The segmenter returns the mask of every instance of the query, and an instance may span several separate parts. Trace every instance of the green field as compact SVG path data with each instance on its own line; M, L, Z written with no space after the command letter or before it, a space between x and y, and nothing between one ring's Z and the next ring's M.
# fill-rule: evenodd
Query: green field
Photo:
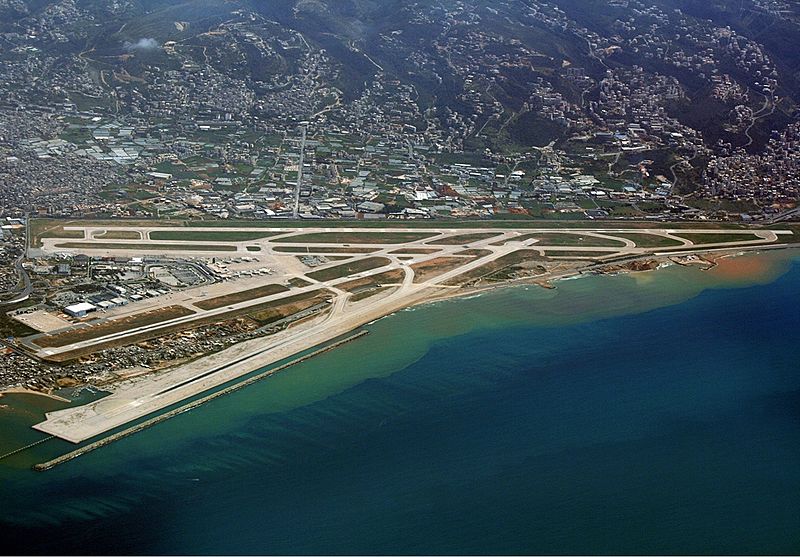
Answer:
M276 246L272 250L279 253L289 253L294 254L311 253L338 254L336 253L363 254L372 253L376 251L380 251L380 248L351 247L345 248L341 247L321 246L307 246L303 247L293 246Z
M30 227L30 246L35 248L42 246L42 238L48 238L71 239L85 239L85 235L83 231L77 230L63 230L63 222L55 221L35 220L31 220Z
M669 247L674 247L684 245L679 241L665 237L651 234L641 233L627 233L623 234L617 233L613 233L612 235L631 240L635 242L637 247L646 248Z
M178 231L174 230L154 231L150 232L150 239L158 241L204 241L237 242L250 241L270 237L278 234L277 232L221 231L199 231L186 229Z
M123 243L85 242L66 242L68 243L56 244L55 248L90 249L121 250L136 251L134 250L149 251L184 251L182 250L197 251L217 252L221 251L228 252L237 251L236 246L228 245L177 244L135 244Z
M388 252L391 254L406 255L429 254L434 253L442 251L441 249L437 248L401 248Z
M492 245L503 245L513 241L521 242L533 239L540 239L537 245L548 246L575 246L598 247L624 247L624 242L592 236L581 236L580 234L562 233L530 233L521 235L510 240L498 242Z
M476 233L472 234L464 234L447 237L427 242L430 245L456 245L467 244L491 238L498 235L498 233Z
M760 238L754 234L680 234L677 235L690 241L697 245L723 243L735 243L747 241L760 240Z
M271 241L277 243L308 243L363 244L399 244L415 241L434 236L434 234L419 233L413 232L323 232L319 233L302 234L288 237L279 238Z
M205 310L210 310L251 300L281 293L289 291L289 288L279 284L269 284L267 285L255 288L196 302L193 305Z
M336 279L388 265L392 261L383 257L370 257L319 270L306 273L308 277L318 281L327 281Z
M35 248L43 246L41 240L45 238L84 239L86 234L80 230L64 230L64 226L92 226L101 227L106 226L110 227L165 226L182 226L183 221L175 222L164 220L121 219L117 220L72 220L50 219L30 219L30 246Z
M93 239L125 240L142 240L141 233L137 231L121 230L108 230L106 231L97 233L93 235Z
M625 247L624 242L610 239L600 238L592 236L582 236L578 234L545 233L531 236L541 239L538 245L547 246L575 246L598 247Z
M583 251L565 251L545 250L544 252L546 257L552 257L562 259L567 259L579 257L593 257L598 258L613 255L613 253L609 252Z

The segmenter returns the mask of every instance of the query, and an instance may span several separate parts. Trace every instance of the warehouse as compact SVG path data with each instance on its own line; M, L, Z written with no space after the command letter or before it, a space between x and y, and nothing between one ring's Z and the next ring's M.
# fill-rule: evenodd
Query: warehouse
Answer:
M85 317L88 313L93 312L97 310L96 306L87 302L82 302L77 304L76 304L65 307L64 311L66 314L76 318L80 318Z

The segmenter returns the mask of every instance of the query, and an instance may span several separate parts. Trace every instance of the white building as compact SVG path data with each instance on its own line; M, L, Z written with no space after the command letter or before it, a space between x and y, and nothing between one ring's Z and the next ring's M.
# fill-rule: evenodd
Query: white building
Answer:
M85 317L88 313L93 312L97 310L96 306L90 303L86 302L82 302L64 308L64 312L69 315L76 318L80 318Z

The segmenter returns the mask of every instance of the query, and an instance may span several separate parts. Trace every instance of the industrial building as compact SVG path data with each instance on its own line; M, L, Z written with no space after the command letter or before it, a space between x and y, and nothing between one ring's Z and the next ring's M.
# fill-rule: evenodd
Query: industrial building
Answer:
M71 305L64 308L64 312L69 315L76 318L80 318L85 317L88 313L93 312L97 310L96 306L90 303L86 302L83 302Z

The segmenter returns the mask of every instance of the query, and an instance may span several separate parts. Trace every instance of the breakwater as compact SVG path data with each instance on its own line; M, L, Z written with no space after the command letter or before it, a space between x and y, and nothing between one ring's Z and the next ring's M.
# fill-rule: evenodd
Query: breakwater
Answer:
M0 460L3 460L14 455L33 447L43 443L50 440L54 438L53 436L49 436L12 451L6 453L0 456Z
M45 471L119 440L144 430L178 415L191 410L219 397L234 392L295 365L355 340L369 333L365 329L355 334L272 369L266 371L167 412L154 417L117 433L108 436L48 461L34 465L32 470L39 471Z

